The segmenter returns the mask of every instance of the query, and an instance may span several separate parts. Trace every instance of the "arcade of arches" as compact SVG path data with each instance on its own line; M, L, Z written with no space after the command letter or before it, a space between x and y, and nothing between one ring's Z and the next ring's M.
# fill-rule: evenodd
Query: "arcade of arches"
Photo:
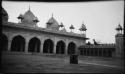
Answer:
M72 42L69 43L67 47L66 48L66 46L65 42L61 40L57 42L55 47L54 47L54 43L53 40L49 39L46 39L45 41L44 39L43 48L42 52L45 53L54 53L54 50L56 54L75 54L76 46L76 44ZM24 37L20 35L16 35L18 36L14 36L11 41L10 47L10 51L14 52L14 51L18 52L16 51L21 52L25 52L26 50L26 41ZM41 47L41 42L39 38L35 37L34 37L30 39L27 45L28 45L27 50L30 54L30 52L33 53L31 52L40 53ZM8 39L6 35L4 33L2 36L2 41L3 39L2 43L3 41L2 45L3 43L3 48L6 52L9 48L8 47ZM54 49L55 48L55 51ZM67 51L66 49L67 48Z
M68 46L66 47L66 46L65 42L61 40L56 43L56 46L55 46L54 45L54 42L50 39L46 39L45 41L44 39L43 48L43 53L49 53L64 54L75 54L76 52L76 44L73 42L68 43ZM26 49L25 48L26 42L24 41L26 41L24 37L20 35L16 35L18 36L14 36L12 39L10 47L10 51L12 51L25 52ZM91 56L98 56L111 57L112 55L112 50L108 49L82 49L84 50L80 50L80 55ZM41 45L41 40L40 42L39 38L35 37L33 39L32 37L29 41L28 46L28 52L33 52L40 53ZM3 46L3 48L2 46L3 51L7 51L8 49L8 43L9 41L7 36L3 34L2 35L2 40L1 38ZM68 49L66 51L66 48ZM54 49L54 48L55 47L55 50Z

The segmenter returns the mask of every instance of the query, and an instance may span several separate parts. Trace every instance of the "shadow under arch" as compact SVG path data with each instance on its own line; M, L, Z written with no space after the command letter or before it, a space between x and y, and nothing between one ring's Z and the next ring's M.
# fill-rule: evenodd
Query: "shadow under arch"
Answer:
M29 42L28 48L28 52L40 52L40 45L41 43L39 39L35 37L33 38L31 38Z
M68 45L68 52L67 50L68 54L75 54L76 44L74 42L70 42Z
M64 54L65 52L65 45L64 41L60 40L62 41L58 41L56 45L56 54Z
M23 52L25 48L25 38L20 35L13 37L11 45L11 51L19 51Z
M54 45L53 41L50 39L46 39L44 42L43 49L43 53L53 53L53 49Z

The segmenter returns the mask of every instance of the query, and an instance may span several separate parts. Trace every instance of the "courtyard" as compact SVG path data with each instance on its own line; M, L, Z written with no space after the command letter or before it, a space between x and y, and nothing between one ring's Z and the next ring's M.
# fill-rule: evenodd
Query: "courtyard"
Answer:
M56 54L44 54L32 53L16 52L3 52L2 55L2 69L3 73L123 73L124 71L124 61L121 59L110 58L98 57L82 56L80 56L78 57L79 61L78 59L78 64L72 64L68 63L70 62L70 56L66 55Z

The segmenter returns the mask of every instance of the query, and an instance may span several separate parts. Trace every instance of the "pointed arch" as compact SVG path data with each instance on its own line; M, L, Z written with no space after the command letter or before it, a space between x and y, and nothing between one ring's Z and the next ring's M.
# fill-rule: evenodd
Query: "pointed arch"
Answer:
M40 45L41 43L39 39L35 37L33 38L31 38L29 42L28 48L28 52L40 52Z
M53 49L54 45L53 41L50 39L46 39L44 42L43 49L43 53L53 53Z
M70 42L68 45L68 54L75 54L76 44L74 42Z
M11 47L11 51L24 51L25 45L25 38L20 35L16 36L12 39Z
M59 54L64 54L65 52L65 43L62 41L58 41L56 47L56 53Z

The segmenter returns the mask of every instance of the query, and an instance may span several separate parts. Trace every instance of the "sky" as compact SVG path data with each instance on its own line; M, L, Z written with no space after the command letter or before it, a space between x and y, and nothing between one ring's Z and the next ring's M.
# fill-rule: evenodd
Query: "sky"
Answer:
M69 26L70 28L71 24L75 27L74 32L79 34L80 33L79 29L83 22L85 24L87 28L86 35L87 38L91 38L87 41L89 41L92 43L93 43L93 39L101 43L115 43L115 37L116 33L117 33L115 29L119 23L123 28L124 20L124 1L105 1L87 2L61 2L55 2L57 3L51 2L27 2L9 1L2 1L2 6L7 12L9 16L9 22L13 22L17 23L20 21L16 18L21 14L25 14L24 13L29 10L29 5L31 10L35 16L37 16L40 22L39 21L38 26L44 28L46 27L46 23L52 16L53 13L53 16L57 21L60 25L61 21L63 23L65 27L68 32L70 31Z

